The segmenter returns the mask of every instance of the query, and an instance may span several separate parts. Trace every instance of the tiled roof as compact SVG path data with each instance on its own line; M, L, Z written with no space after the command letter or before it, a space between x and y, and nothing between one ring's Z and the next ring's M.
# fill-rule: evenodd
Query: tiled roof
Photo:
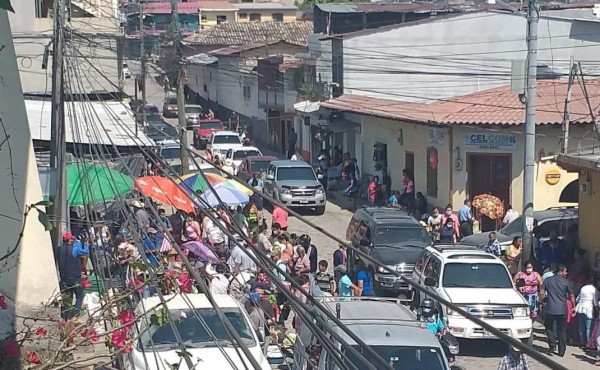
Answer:
M320 105L326 108L380 117L421 123L475 125L519 125L525 123L525 105L521 103L517 95L511 92L510 86L505 86L460 97L428 103L412 103L353 95L345 95L339 98L324 102ZM564 104L567 90L567 82L563 80L538 81L536 121L536 125L551 125L562 124ZM577 83L572 86L572 94L570 108L570 123L593 123L585 97L580 87ZM600 88L600 79L586 81L586 85L593 111L597 111L600 104L600 96L592 92Z
M200 30L197 34L184 39L183 43L187 45L195 45L202 46L215 45L230 46L257 43L267 43L283 41L293 45L306 46L307 42L308 36L313 33L313 27L312 22L303 22L255 22L233 23L223 23L210 28Z

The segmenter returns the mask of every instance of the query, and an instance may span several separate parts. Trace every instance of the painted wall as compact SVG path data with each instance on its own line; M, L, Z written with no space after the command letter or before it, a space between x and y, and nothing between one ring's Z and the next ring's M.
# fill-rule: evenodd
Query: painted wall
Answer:
M250 21L250 14L260 14L260 22L268 22L273 21L273 14L278 13L283 15L283 22L293 22L297 21L297 10L291 10L269 9L240 9L237 15L237 22L241 23Z
M595 258L596 253L600 252L600 233L598 233L597 212L600 207L600 172L583 172L579 174L580 182L585 181L590 181L592 185L592 190L590 195L579 193L579 229L581 242L581 246L589 252L589 258Z
M0 233L3 237L3 241L0 245L0 256L4 256L18 244L16 253L0 264L0 291L17 304L16 312L24 314L31 309L39 308L41 303L46 303L58 290L58 282L50 236L37 219L37 211L31 211L25 220L23 214L25 207L43 200L43 198L25 107L18 71L19 66L15 54L8 16L5 11L0 10L0 45L6 46L0 53L0 75L2 79L0 86L0 121L9 136L8 141L0 146L0 187L5 193L0 199L0 213L7 217L0 217ZM19 243L19 233L25 221L23 237ZM0 130L0 141L4 141L6 135Z
M344 93L407 101L418 101L426 99L437 99L463 95L504 85L510 82L511 60L524 60L526 56L526 22L525 17L507 14L478 12L419 24L408 24L391 29L374 31L359 35L345 37L343 41ZM570 57L582 62L584 69L588 68L585 61L595 61L600 50L600 23L594 22L551 20L542 17L539 24L538 53L538 62L553 67L556 71L568 74ZM321 57L327 59L325 48ZM334 49L332 56L337 56Z
M226 22L231 23L235 23L237 20L237 10L221 10L217 11L207 10L203 10L200 12L201 20L201 27L212 27L218 24L217 21L217 16L221 17L222 16L226 17Z

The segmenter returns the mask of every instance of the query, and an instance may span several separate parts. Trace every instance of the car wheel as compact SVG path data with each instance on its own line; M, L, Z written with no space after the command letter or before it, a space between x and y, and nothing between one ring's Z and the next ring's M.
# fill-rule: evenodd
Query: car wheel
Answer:
M521 339L521 342L526 345L528 346L532 346L533 342L533 336L532 334L529 338Z
M316 214L319 215L323 215L325 212L326 207L324 206L319 206L321 207L316 207Z

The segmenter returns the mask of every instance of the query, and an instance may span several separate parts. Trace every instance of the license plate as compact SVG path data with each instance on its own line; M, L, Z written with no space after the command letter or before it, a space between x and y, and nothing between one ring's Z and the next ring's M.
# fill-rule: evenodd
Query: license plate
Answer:
M495 335L488 331L484 330L483 335L486 338L495 338Z
M395 285L392 283L382 283L380 284L384 287L392 287Z
M302 204L307 204L310 202L307 200L300 200L299 203Z

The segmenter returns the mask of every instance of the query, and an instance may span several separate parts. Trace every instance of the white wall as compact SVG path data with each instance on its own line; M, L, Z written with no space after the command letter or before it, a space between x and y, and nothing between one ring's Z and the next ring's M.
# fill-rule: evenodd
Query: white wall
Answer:
M0 10L0 44L5 46L0 55L0 75L2 79L0 86L0 117L9 137L8 142L0 145L0 188L5 192L0 199L0 214L8 216L0 218L0 232L2 239L0 246L0 256L5 256L17 243L24 220L23 213L26 206L39 202L43 199L24 102L21 85L18 76L18 66L12 41L9 21L5 11ZM26 220L23 237L15 254L0 264L0 292L17 303L17 314L22 309L26 311L48 301L58 290L58 282L50 236L37 219L37 211L32 210ZM0 142L5 139L4 132L0 130Z
M418 24L409 24L392 29L353 36L347 36L344 40L344 93L407 101L444 98L463 95L499 86L510 84L511 60L523 60L526 56L526 19L521 16L488 12L480 12ZM585 61L596 61L600 51L600 22L567 21L542 18L539 25L539 64L554 65L554 69L568 74L570 57L582 62L584 69L589 68ZM597 74L599 69L597 65L591 69Z

